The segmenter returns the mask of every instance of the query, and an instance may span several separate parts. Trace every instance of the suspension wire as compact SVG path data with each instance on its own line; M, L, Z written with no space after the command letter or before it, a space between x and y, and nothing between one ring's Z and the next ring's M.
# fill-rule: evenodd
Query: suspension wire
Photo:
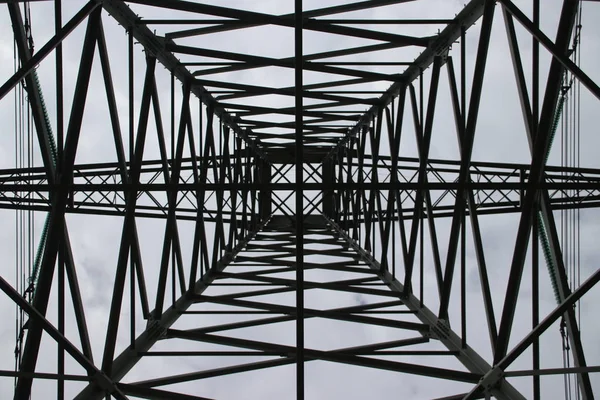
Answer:
M33 257L35 227L34 210L19 210L15 211L15 288L31 303L33 299L33 283L32 278L34 261ZM32 168L34 164L34 153L33 148L34 136L33 112L30 106L30 101L25 80L21 80L21 84L14 88L14 143L15 167L19 169ZM27 315L22 308L16 305L15 320L15 347L14 351L15 359L14 366L16 371L18 370L22 359L22 352L25 333L28 327ZM34 50L34 45L31 26L31 14L30 5L27 0L23 5L24 17L24 26L26 37L26 44L32 54ZM16 39L13 33L13 68L14 72L18 71L21 65ZM16 197L25 202L30 202L32 194L24 192L15 192ZM13 383L17 384L16 376Z
M577 121L576 134L578 139L577 144L577 154L576 165L579 169L581 165L581 89L581 81L577 80L575 84L577 100L579 106L577 109ZM581 286L581 240L580 242L581 234L581 210L577 208L577 232L578 236L577 247L578 245L577 252L578 256L577 261L577 287ZM581 1L579 5L579 16L577 28L578 28L578 42L580 46L581 44L582 14L583 1ZM581 313L580 300L577 303L577 311L580 330L581 330ZM576 55L576 65L581 67L581 50ZM579 189L577 191L577 197L580 193Z
M572 73L566 72L563 77L563 84L561 96L561 101L566 104L562 117L561 132L561 167L580 167L581 143L580 139L581 127L581 83ZM561 210L561 231L560 238L570 291L581 284L581 220L580 210ZM582 17L582 4L580 0L577 18L577 24L574 31L569 57L579 66L581 61L581 52L579 48L581 41ZM563 318L559 327L562 340L563 367L570 368L572 359L569 337L570 333L566 327L566 323ZM577 378L568 374L563 375L564 383L565 399L569 400L576 399L581 399L581 392L577 383ZM578 320L581 327L581 309L579 300L575 306ZM578 177L569 173L562 172L564 179L576 181ZM579 196L579 190L567 190L567 196Z
M570 123L571 99L569 81L569 75L567 71L564 76L563 81L562 95L565 100L566 108L565 106L561 128L561 166L565 167L569 165ZM570 226L570 214L568 210L561 210L561 246L563 250L563 257L567 271L567 277L570 287L570 249L571 241L569 240ZM569 368L569 345L568 332L564 318L561 321L560 331L562 340L562 350L563 368ZM564 374L563 379L564 391L566 400L571 400L571 383L569 374ZM568 179L568 173L562 172L566 179Z
M573 147L574 153L574 166L580 168L581 130L581 81L576 78L574 86L574 100L576 106L574 112L574 135L576 142ZM580 209L574 210L575 230L575 241L574 252L577 256L574 260L574 275L572 281L572 286L579 287L581 284L581 218ZM576 40L576 51L574 59L577 66L581 66L581 52L580 50L581 42L582 18L583 12L582 13L583 1L579 1L579 6L575 40ZM575 304L580 333L581 331L581 313L580 300ZM575 391L577 400L582 399L582 394L577 384L575 384ZM579 190L575 190L574 195L579 196Z
M561 127L561 161L560 165L564 167L568 164L567 159L568 138L567 136L569 112L568 82L568 73L565 73L563 79L562 96L566 105L564 109ZM568 226L567 227L568 216L566 210L561 210L561 235L560 240L567 271L568 269L568 259L569 243L566 239ZM568 367L568 341L565 321L563 317L560 326L560 331L562 342L562 358L563 368ZM569 380L566 373L563 377L563 387L565 400L570 400ZM567 173L562 171L563 179L568 179Z
M20 98L20 85L14 89L14 143L15 167L18 167L18 145L17 143L19 135L20 109L19 110ZM19 229L18 220L20 210L15 210L15 286L21 293L21 274L18 256L19 234ZM20 349L19 348L19 338L21 325L21 309L15 303L15 347L14 351L15 357L15 371L18 369ZM13 42L13 71L16 72L18 68L17 57L16 39ZM16 386L16 377L14 383Z
M16 287L22 293L24 293L24 273L22 259L22 222L23 210L17 210L15 214L15 267ZM21 141L23 129L23 109L22 105L23 97L23 86L19 85L15 90L15 130L14 143L15 167L20 169L22 160L21 155ZM20 363L22 335L23 335L23 324L24 315L21 308L16 305L16 312L17 314L15 332L15 371L17 370ZM14 71L18 70L20 66L16 41L15 38L13 49L14 60L13 63ZM17 198L21 193L16 193ZM17 381L15 377L15 386Z

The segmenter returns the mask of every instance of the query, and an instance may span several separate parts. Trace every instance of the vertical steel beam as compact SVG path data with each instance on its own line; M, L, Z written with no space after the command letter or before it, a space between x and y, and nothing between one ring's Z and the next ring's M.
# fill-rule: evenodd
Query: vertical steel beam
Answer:
M532 328L534 329L539 323L539 238L538 225L534 224L533 228L532 255ZM539 109L539 71L540 73L539 52L540 47L538 40L532 37L532 82L531 86L532 94L532 130L533 140L534 142L538 127ZM532 353L533 361L532 366L534 370L540 369L540 353L539 338L535 338L532 344ZM540 0L533 0L533 22L535 30L540 28ZM541 392L540 377L537 375L533 375L533 400L541 400Z
M130 174L127 167L127 160L123 141L123 137L119 120L118 109L111 71L108 51L102 23L100 23L98 34L98 50L107 98L107 102L111 123L118 165L120 172L120 176L123 183L131 183L130 178ZM134 223L132 236L131 257L131 275L132 283L136 282L135 275L137 271L137 279L143 315L146 319L149 313L148 299L138 236L137 228ZM131 103L130 108L130 134L133 134L133 106ZM130 149L133 153L133 139L131 139ZM135 286L134 284L131 295L135 297ZM122 195L127 199L127 193L125 190ZM130 101L133 102L133 90L130 97ZM133 308L132 314L135 314L135 308ZM133 161L133 155L129 158ZM130 45L134 44L130 41Z
M334 183L335 173L335 162L344 159L341 157L333 160L328 157L323 163L321 167L322 180L324 184L328 185L332 185ZM322 209L324 214L331 218L333 217L334 211L334 191L325 189L322 193L323 200L322 203Z
M98 25L101 17L100 9L96 9L89 19L84 41L80 67L75 88L75 94L67 131L62 172L60 183L66 185L72 180L74 162L80 135L81 127L90 79L93 57L95 51ZM45 247L39 274L38 286L32 306L44 317L48 307L48 303L61 237L64 238L65 228L65 211L67 204L68 191L62 191L59 196L55 196L52 202L52 208L50 215L48 240ZM38 357L42 332L42 326L40 320L36 318L30 325L23 354L23 360L20 369L25 372L34 372ZM32 378L20 378L15 389L15 399L25 399L31 395ZM48 165L52 165L51 161Z
M459 184L465 184L468 180L474 139L479 112L485 70L491 35L495 4L494 0L486 0L482 21L472 88L467 119L461 149L461 164L458 180ZM458 188L454 207L444 276L444 284L440 301L439 316L443 319L448 319L448 311L458 245L460 227L467 200L465 188Z
M427 168L429 156L437 96L438 92L440 71L442 63L441 57L436 57L433 66L426 115L424 120L421 112L421 121L418 123L418 118L416 97L414 88L411 84L410 89L411 99L413 110L413 117L415 121L416 133L419 158L419 166L418 185L424 185L427 179ZM425 190L416 190L414 211L409 241L408 263L405 267L406 271L404 286L405 295L408 295L412 290L412 275L414 268L414 262L415 258L418 233L424 205Z
M102 369L105 373L110 374L112 369L112 365L118 330L121 309L123 298L123 291L126 275L128 258L131 251L131 245L132 233L135 221L135 214L137 195L136 190L130 190L127 194L126 214L124 219L118 256L115 280L112 297L103 356ZM139 180L145 145L152 90L152 85L156 63L156 58L147 56L147 64L138 126L137 137L135 143L134 158L131 162L131 168L130 177L131 183L135 183Z
M189 83L184 83L183 95L176 149L174 153L175 157L172 161L170 177L167 182L173 187L168 192L168 213L164 236L163 247L157 291L155 308L153 312L154 318L159 318L163 311L167 277L170 251L172 245L179 256L180 256L180 251L177 240L178 232L176 217L176 212L181 166L187 128L187 120L189 117L189 111L190 88ZM157 99L156 94L156 85L154 81L153 85L153 98ZM185 291L185 282L181 281L181 289L182 295ZM178 257L178 264L182 268L181 259L182 257ZM174 262L172 266L174 273L176 266ZM155 99L154 106L156 108L158 103Z
M196 200L196 213L191 262L190 271L189 286L188 290L193 290L194 285L197 280L198 274L201 278L203 274L202 264L208 264L208 252L206 242L206 233L204 221L204 205L205 191L198 186L195 194ZM193 181L196 185L199 183L202 176L200 170L193 141L193 135L189 129L190 151L192 161ZM200 120L199 135L199 154L202 154L202 123ZM199 112L202 116L201 106ZM203 171L207 170L204 167Z
M467 190L467 204L471 226L478 269L489 333L492 350L496 344L497 334L497 330L490 287L480 226L477 207L474 196L473 190ZM459 147L461 150L464 136L466 119L465 114L466 95L464 78L465 72L465 63L464 34L462 41L463 50L461 53L461 99L459 105L459 98L452 58L448 58L447 62L453 107Z
M533 223L532 244L532 285L531 289L532 293L532 330L536 328L539 323L539 228L537 223ZM533 370L540 370L540 353L539 338L536 337L532 343L532 366ZM540 400L541 396L541 392L540 379L539 375L533 375L533 396L534 400Z
M303 106L303 0L295 0L294 32L295 46L294 66L295 70L295 176L296 192L295 196L296 248L296 326L296 387L298 400L304 400L305 394L304 381L305 377L304 362L304 246L304 217L303 213L304 201L304 173Z
M58 43L55 53L56 71L56 100L57 114L56 118L57 144L57 167L60 171L63 152L64 141L63 86L63 63L62 44ZM64 253L64 247L60 245L58 253L58 266L57 287L58 291L57 295L58 299L58 330L60 334L65 335L65 276ZM64 381L65 367L65 353L64 346L59 341L57 352L57 373L59 377L57 384L57 400L64 400L65 380ZM55 35L58 35L62 27L62 0L56 0L54 5Z
M260 198L260 213L261 219L266 218L272 214L272 203L273 199L272 194L272 189L266 188L261 190L259 194ZM271 164L265 160L261 159L257 159L258 164L259 180L262 183L267 184L271 182L272 170Z

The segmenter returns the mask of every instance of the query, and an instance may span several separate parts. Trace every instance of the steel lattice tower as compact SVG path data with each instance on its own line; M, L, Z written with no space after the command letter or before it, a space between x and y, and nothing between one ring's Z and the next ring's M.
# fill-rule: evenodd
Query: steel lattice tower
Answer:
M341 365L386 374L414 386L414 398L475 399L550 399L542 390L570 377L574 398L593 399L598 360L593 336L580 333L581 307L575 307L600 279L595 257L575 281L570 274L582 261L576 230L581 211L600 207L600 168L556 159L557 131L572 132L574 144L597 132L574 119L580 105L600 101L600 90L589 68L578 60L582 14L596 6L593 1L557 0L546 10L555 23L549 30L541 21L540 1L472 0L465 5L403 0L272 3L294 11L286 14L237 8L227 2L91 0L71 3L7 1L0 11L11 26L17 56L14 70L0 78L0 104L18 107L11 94L22 90L31 133L29 165L0 169L0 208L43 216L29 226L28 234L39 249L24 293L8 270L0 270L0 289L25 315L16 349L17 370L1 369L0 379L14 380L14 398L130 399L207 399L219 392L213 387L244 386L259 378L265 398L280 398L271 388L281 379L291 399L348 397L347 392L316 393L317 378L330 379L325 365ZM494 131L515 138L514 153L526 154L525 161L501 160L476 149L505 107L519 110L511 132ZM106 263L92 278L78 242L83 231L92 235L107 220L117 235L96 246L106 250ZM494 261L486 231L512 217L515 222L506 263ZM552 349L544 345L543 333L560 325L567 350L564 367L545 363ZM510 75L511 87L486 96L486 89L499 73ZM501 68L491 54L501 40L506 48ZM105 292L104 307L89 306L86 299ZM46 14L42 21L28 14L37 7ZM557 301L550 307L544 301L553 290ZM355 375L367 387L371 375Z

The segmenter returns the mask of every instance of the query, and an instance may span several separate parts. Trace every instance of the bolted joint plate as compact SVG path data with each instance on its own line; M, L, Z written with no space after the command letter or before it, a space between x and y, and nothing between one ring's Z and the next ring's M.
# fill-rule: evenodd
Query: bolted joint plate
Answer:
M497 367L492 369L481 378L480 383L483 388L484 388L485 392L489 392L493 389L499 388L504 380L505 375L503 370Z

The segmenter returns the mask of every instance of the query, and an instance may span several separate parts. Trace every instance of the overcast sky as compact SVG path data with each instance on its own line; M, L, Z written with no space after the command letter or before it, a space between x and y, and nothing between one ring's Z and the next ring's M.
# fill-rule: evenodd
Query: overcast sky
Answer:
M500 7L497 6L473 154L473 160L530 163L530 159ZM69 214L67 218L96 364L101 362L123 218ZM351 399L395 397L410 399L427 399L470 390L470 385L320 361L306 363L306 399L346 398ZM295 366L291 365L164 388L216 399L262 398L295 399ZM76 163L116 162L98 58L95 59ZM501 315L519 215L481 216L482 232L497 321ZM183 40L181 44L281 58L293 56L293 29L270 26ZM412 335L392 329L319 319L306 320L307 347L326 350L393 340ZM130 382L253 361L255 358L148 358L141 361L123 381ZM469 228L467 261L468 323L468 343L489 362L491 355L475 256ZM464 0L420 0L409 3L336 16L354 18L451 18L462 9ZM127 135L128 98L127 87L127 38L123 29L104 13L104 21L123 133ZM430 158L458 159L458 153L446 69L442 69ZM151 305L154 298L164 231L164 220L138 218L137 223ZM585 2L581 46L581 68L595 81L600 83L600 27L600 3ZM600 169L597 134L600 102L582 88L581 113L581 166ZM599 212L591 209L581 211L581 281L598 269ZM594 288L581 303L581 331L589 366L600 364L599 326L594 306L600 298L600 289ZM2 277L15 285L15 211L0 209L0 253L5 262L0 269ZM272 67L207 78L278 87L293 86L293 70ZM0 133L0 168L15 167L14 103L12 94L0 101L0 116L4 128ZM14 369L14 306L6 296L0 294L0 314L6 323L0 325L0 369ZM64 42L65 64L65 110L70 110L85 24L80 25ZM326 309L380 301L377 297L321 290L306 292L306 307ZM295 343L293 322L228 332L230 336L291 345ZM530 330L531 279L530 268L525 268L511 343L512 347ZM310 53L374 43L370 41L306 31L304 53ZM5 5L0 7L0 83L13 74L13 49L11 25ZM53 35L52 3L32 2L33 33L37 50ZM277 14L293 13L293 1L221 0L219 5ZM542 336L542 368L562 367L560 337L557 323ZM54 128L56 123L53 55L40 64L38 72ZM159 64L156 75L165 128L170 125L169 73ZM545 0L542 12L542 30L554 39L561 0ZM450 357L388 357L393 360L465 370L462 365ZM44 337L37 371L56 372L56 346L51 339ZM425 305L437 312L438 303L431 255L426 256ZM242 318L204 315L200 318L182 318L174 327L182 329L220 324ZM540 305L542 318L556 305L549 279L542 261ZM562 376L542 377L543 399L564 398ZM467 32L467 81L472 79L480 23ZM136 117L138 117L144 70L144 55L138 43L135 56ZM415 58L419 53L413 48L360 56L360 61ZM179 222L184 262L190 264L194 223ZM208 350L225 348L179 341L163 341L156 346L162 350ZM411 118L405 118L401 155L416 157ZM124 302L116 355L128 345L129 300ZM307 279L324 282L352 278L347 274L319 270L306 273ZM436 35L437 27L384 27L392 32L425 36ZM440 219L436 225L444 263L451 219ZM150 122L145 156L147 160L159 158L154 122ZM134 10L146 18L178 17L182 14L133 5ZM450 313L452 328L460 333L458 285L453 291ZM293 106L293 98L273 97L257 99L255 104L280 107ZM67 337L80 346L69 299L67 300ZM44 398L55 389L53 383L35 381L32 398ZM525 61L531 58L531 38L518 26L521 49ZM293 293L255 298L261 301L294 305ZM0 398L12 397L13 378L0 378ZM531 385L529 377L509 380L529 398ZM76 13L82 2L64 1L64 22ZM340 0L305 1L305 10L347 2ZM56 323L56 290L52 291L47 318ZM548 164L560 165L560 143L557 138ZM511 368L530 369L529 350ZM45 213L35 213L35 237L38 241ZM542 49L542 88L544 84L550 56ZM77 394L83 385L67 383L67 399ZM67 373L79 374L83 370L67 357ZM304 73L307 84L325 79L322 74ZM192 107L195 135L199 134L197 107ZM515 1L531 17L529 0ZM137 334L145 326L137 304ZM458 68L460 46L456 43L451 52ZM386 89L388 83L377 82L367 86L372 90ZM590 375L595 389L600 392L600 375ZM325 263L326 257L308 256L307 261ZM176 117L180 111L181 95L177 85ZM443 349L434 342L415 349ZM205 294L219 294L228 288L210 288ZM424 78L426 89L431 73L426 70ZM35 165L41 165L36 144ZM164 34L164 27L156 27L158 35ZM292 278L292 272L276 276ZM396 262L401 265L399 250Z

